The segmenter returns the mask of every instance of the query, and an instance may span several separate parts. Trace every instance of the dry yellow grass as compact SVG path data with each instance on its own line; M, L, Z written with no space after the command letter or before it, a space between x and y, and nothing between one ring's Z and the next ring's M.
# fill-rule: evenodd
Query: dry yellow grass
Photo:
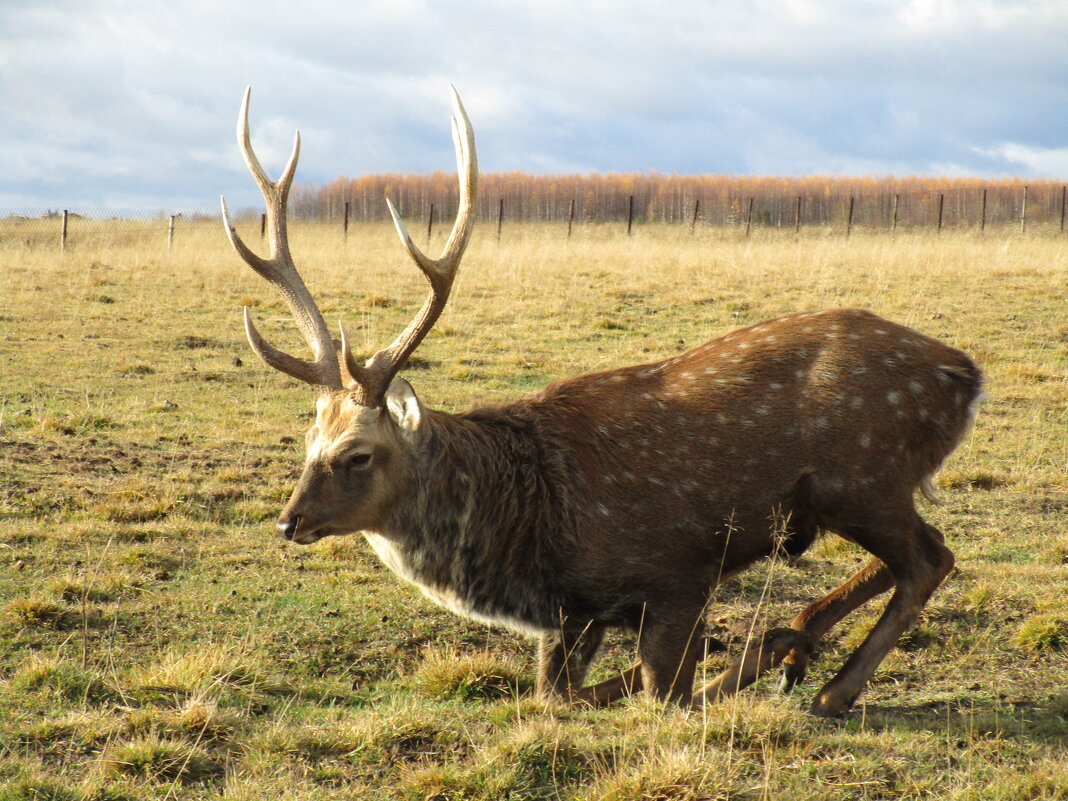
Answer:
M531 647L519 638L467 623L431 606L381 568L356 539L285 549L269 529L298 467L311 394L260 364L244 344L239 307L250 304L262 331L281 347L304 352L286 312L270 288L229 251L220 226L182 226L172 252L122 231L56 253L0 238L0 630L0 799L319 798L1019 798L1068 796L1064 599L1068 532L1068 237L962 233L907 235L754 232L640 226L629 240L618 227L578 226L569 242L562 226L506 226L500 244L486 227L476 233L448 309L407 375L428 405L452 410L530 392L557 377L666 356L759 318L830 306L863 306L967 350L990 380L977 426L946 466L940 488L946 504L923 512L946 533L959 567L927 607L924 621L885 662L855 715L842 726L806 719L807 699L872 619L868 610L836 628L800 697L778 698L764 685L701 714L687 715L636 700L602 712L545 706L509 689L532 670ZM422 300L423 281L385 225L354 228L346 243L333 228L294 228L293 252L329 321L342 316L358 350L370 351L391 339ZM758 567L721 588L712 614L732 624L777 624L850 572L863 557L850 546L826 539L795 565L775 565L769 595L762 596L769 566ZM633 642L622 635L608 644L600 676L627 663ZM713 654L708 673L728 657Z

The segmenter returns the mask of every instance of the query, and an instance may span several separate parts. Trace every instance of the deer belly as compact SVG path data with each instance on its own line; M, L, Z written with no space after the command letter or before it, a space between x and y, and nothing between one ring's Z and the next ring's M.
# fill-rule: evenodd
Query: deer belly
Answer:
M462 616L492 625L500 625L522 634L536 636L543 633L544 629L534 624L511 615L487 608L480 608L470 600L451 588L439 586L420 577L413 569L407 555L386 537L372 532L364 532L365 538L380 560L393 572L401 578L418 587L426 597L444 607Z

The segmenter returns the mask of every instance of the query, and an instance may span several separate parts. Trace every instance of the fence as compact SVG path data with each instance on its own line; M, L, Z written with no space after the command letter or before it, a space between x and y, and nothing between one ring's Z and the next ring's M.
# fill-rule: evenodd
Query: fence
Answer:
M885 178L677 176L653 173L539 176L522 173L482 173L478 214L483 221L596 222L666 223L721 226L804 227L863 226L873 228L978 226L1019 223L1024 218L1036 224L1059 224L1064 213L1065 189L1062 182L1011 179L992 181L963 178ZM439 172L428 175L375 175L354 179L342 178L323 186L295 186L290 199L294 219L343 219L373 221L389 219L381 198L388 195L405 217L429 220L432 205L442 219L454 215L459 195L454 175Z
M499 241L509 224L529 222L558 223L569 238L577 225L617 226L621 234L631 235L637 226L653 223L684 226L694 233L699 227L733 228L745 237L762 228L797 232L815 228L849 237L855 229L874 231L970 229L980 233L993 229L1064 234L1068 188L1056 183L960 186L887 193L837 194L827 190L790 195L780 185L771 191L743 193L761 179L736 179L729 191L701 196L647 187L623 194L587 192L587 197L537 194L493 193L494 181L484 181L477 216L492 226ZM64 249L107 236L110 246L154 241L169 249L191 224L222 225L218 214L127 213L119 217L64 210L13 214L0 218L0 244ZM327 194L297 187L289 208L292 219L316 224L325 236L332 228L345 238L352 224L385 220L384 213L374 212L367 198L326 203ZM455 189L436 183L436 176L408 176L409 184L421 177L426 191L414 192L410 185L402 193L392 186L393 198L414 231L424 229L429 240L436 226L450 225L456 209ZM235 216L247 226L263 225L262 212L246 209Z

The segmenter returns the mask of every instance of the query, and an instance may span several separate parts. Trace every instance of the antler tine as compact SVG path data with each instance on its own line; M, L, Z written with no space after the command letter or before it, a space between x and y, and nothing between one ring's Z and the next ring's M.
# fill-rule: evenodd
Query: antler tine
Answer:
M270 366L301 381L335 390L344 389L335 348L324 320L315 302L295 267L289 250L286 220L287 200L299 157L300 135L296 133L292 152L279 180L272 183L252 149L248 118L250 87L245 92L238 117L237 137L241 153L265 200L270 258L265 259L251 251L237 233L224 198L221 202L227 236L235 250L255 271L276 287L293 314L296 322L315 357L314 362L300 360L275 348L265 341L254 326L248 307L244 311L246 334L252 349Z
M431 291L422 307L402 333L387 347L378 351L362 366L357 363L343 339L342 351L349 376L348 386L362 395L361 403L370 406L379 405L390 382L434 325L447 302L456 273L472 232L476 211L478 170L473 129L455 87L450 86L453 104L452 130L456 154L459 185L459 209L451 232L439 259L431 259L416 246L391 201L387 197L387 205L400 238L412 258L430 282Z

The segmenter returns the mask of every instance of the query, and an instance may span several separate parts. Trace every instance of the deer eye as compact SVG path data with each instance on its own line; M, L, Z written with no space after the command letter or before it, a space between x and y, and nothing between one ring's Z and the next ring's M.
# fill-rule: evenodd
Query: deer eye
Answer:
M360 452L349 457L346 464L351 469L362 469L367 467L370 463L372 459L372 454L369 452Z

